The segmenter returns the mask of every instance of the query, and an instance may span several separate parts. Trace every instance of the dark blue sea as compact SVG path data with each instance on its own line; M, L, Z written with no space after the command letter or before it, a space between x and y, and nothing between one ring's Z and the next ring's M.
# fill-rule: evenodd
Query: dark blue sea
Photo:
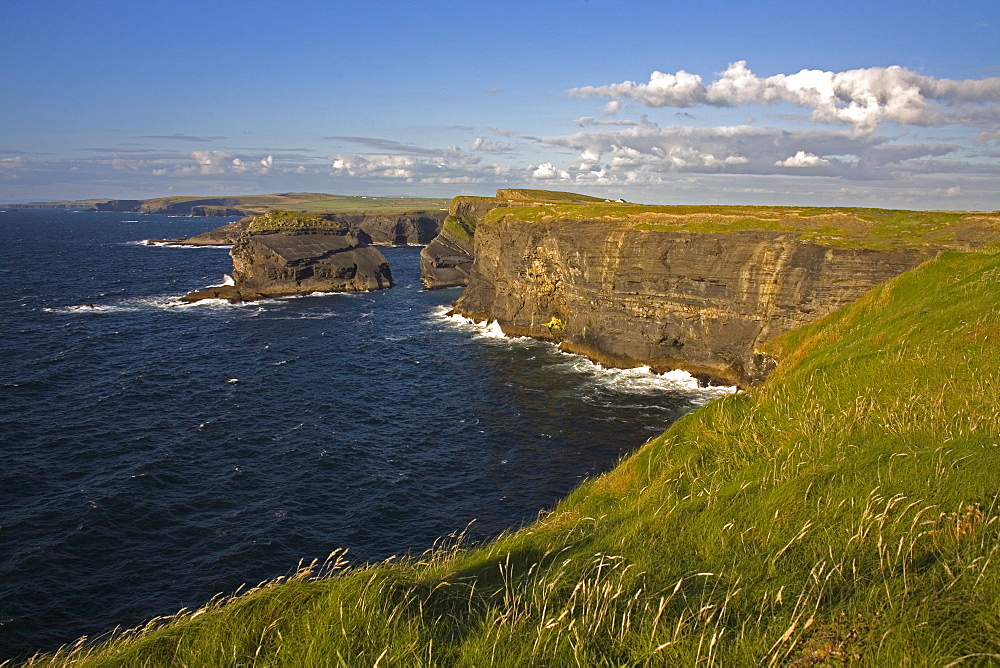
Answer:
M681 373L659 377L644 370L608 371L539 341L505 339L495 331L444 315L459 290L423 291L419 283L419 248L385 248L398 287L375 293L312 296L239 305L171 306L170 301L188 291L221 282L231 264L227 249L147 246L142 239L189 236L230 220L128 214L37 210L0 213L0 661L138 623L295 570L301 560L322 559L339 547L356 563L427 550L438 538L467 528L478 541L530 521L588 477L602 472L684 413L723 391L699 388Z

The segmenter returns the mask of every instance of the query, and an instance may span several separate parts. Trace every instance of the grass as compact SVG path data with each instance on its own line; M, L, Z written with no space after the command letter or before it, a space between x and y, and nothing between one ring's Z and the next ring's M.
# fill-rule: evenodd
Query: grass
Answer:
M442 233L446 233L455 239L468 243L472 243L474 237L477 222L475 217L449 214L445 219L442 225Z
M252 218L247 228L249 233L278 230L329 228L334 228L345 231L346 227L343 223L326 219L314 214L283 210L270 210Z
M395 198L333 195L324 193L276 193L278 194L207 197L203 196L175 196L143 200L143 211L161 211L177 205L202 206L209 208L235 208L245 212L258 214L271 210L294 210L311 213L366 214L397 214L447 210L451 199L439 198ZM53 202L48 204L52 206L90 208L97 203L110 200L97 199L91 200Z
M815 323L770 342L769 350L781 363L766 383L693 411L600 478L589 480L538 522L478 547L465 547L458 536L421 556L351 567L336 554L325 564L302 568L296 576L120 635L100 645L81 644L29 662L33 665L130 666L154 665L605 666L640 665L982 665L1000 661L1000 289L1000 254L947 252Z
M487 223L507 218L540 223L566 220L615 222L642 231L675 231L725 234L750 230L768 230L794 233L803 240L829 246L859 248L884 249L902 246L933 246L942 248L969 249L1000 239L1000 212L969 212L892 210L848 207L830 208L743 206L662 206L610 203L539 203L494 210L481 221Z
M187 197L163 198L156 202L171 203L187 202L205 199L207 203L237 208L255 213L263 213L270 210L294 210L310 213L374 213L398 214L423 210L437 211L448 207L449 199L425 198L392 198L332 195L323 193L281 193L277 194L207 198Z
M497 197L501 199L514 200L525 200L539 202L606 202L606 199L562 191L557 191L533 189L501 189L497 191Z

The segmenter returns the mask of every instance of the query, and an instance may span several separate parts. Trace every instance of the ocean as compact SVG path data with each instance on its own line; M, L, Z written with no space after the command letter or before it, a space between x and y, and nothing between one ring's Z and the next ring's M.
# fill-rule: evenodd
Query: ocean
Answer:
M137 214L29 210L0 213L0 662L204 603L214 595L294 572L301 560L323 559L340 547L354 563L423 552L444 536L467 529L471 540L483 540L531 521L588 477L600 474L689 410L729 390L698 387L687 374L654 375L646 370L607 370L537 340L505 338L494 329L445 315L461 290L424 291L419 282L419 247L384 248L397 288L373 293L329 294L244 304L171 305L172 300L190 290L221 283L231 264L227 249L148 246L143 239L189 236L234 219L199 219Z

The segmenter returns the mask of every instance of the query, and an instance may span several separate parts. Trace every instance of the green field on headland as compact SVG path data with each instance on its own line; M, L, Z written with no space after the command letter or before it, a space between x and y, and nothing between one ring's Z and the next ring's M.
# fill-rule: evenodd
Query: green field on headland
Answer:
M886 249L904 245L927 245L945 248L968 249L1000 238L1000 212L919 211L845 207L781 207L708 205L704 206L646 205L623 203L563 203L537 202L520 204L512 202L512 206L492 210L483 221L487 223L510 217L531 222L541 222L561 220L625 222L639 230L718 233L730 233L746 230L786 231L797 234L802 240L830 246L879 249Z
M323 568L304 568L299 575L120 635L103 645L80 645L31 662L35 665L137 666L142 665L530 666L715 665L982 665L1000 661L1000 313L1000 253L948 251L822 319L766 344L780 364L766 382L690 413L604 475L587 482L536 523L481 546L468 548L456 540L418 557L354 567L334 558ZM959 229L965 216L900 220L852 209L875 226L866 232L875 241L912 235L944 246L939 229ZM894 225L916 232L881 234ZM733 207L732 215L746 217L749 207ZM809 209L802 219L826 221ZM543 220L547 204L535 207Z
M356 196L335 195L324 193L290 192L264 195L196 196L176 196L139 200L94 199L74 201L40 202L7 205L11 208L50 208L131 212L144 213L160 213L174 215L210 215L221 216L258 214L277 209L314 213L345 214L396 214L424 210L431 211L446 210L451 200L443 198L423 198Z

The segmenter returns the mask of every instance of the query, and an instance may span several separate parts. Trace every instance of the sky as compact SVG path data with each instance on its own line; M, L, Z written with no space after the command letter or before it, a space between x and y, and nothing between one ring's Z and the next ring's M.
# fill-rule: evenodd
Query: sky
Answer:
M490 195L501 186L564 190L643 203L879 206L911 209L1000 210L1000 1L693 2L609 0L465 2L214 1L9 0L0 4L0 201L316 192L350 195L450 197L463 194Z

